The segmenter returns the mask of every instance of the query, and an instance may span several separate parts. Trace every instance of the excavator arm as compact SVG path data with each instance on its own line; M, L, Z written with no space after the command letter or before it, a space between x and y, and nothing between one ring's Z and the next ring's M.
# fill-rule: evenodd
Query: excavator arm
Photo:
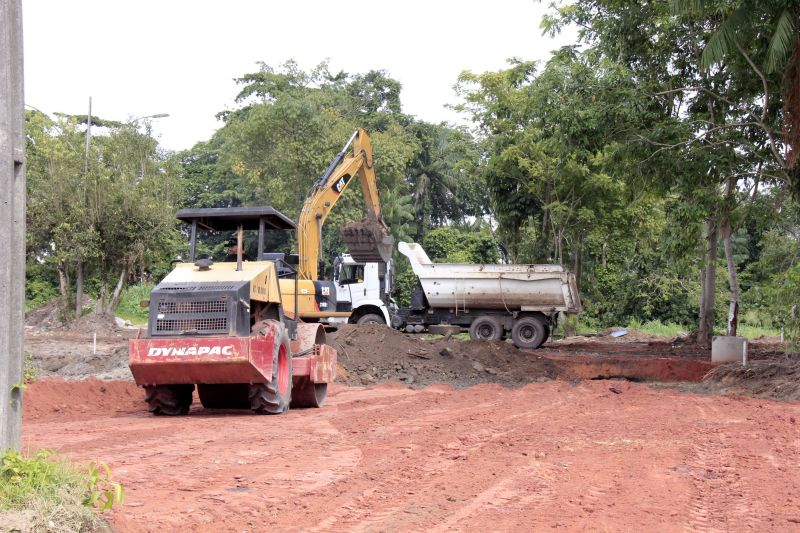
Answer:
M393 240L382 216L375 172L370 138L364 130L359 128L351 137L342 150L337 155L321 178L316 182L304 204L297 226L297 235L299 259L299 272L302 279L318 280L318 268L322 242L321 235L323 225L327 217L354 177L358 177L368 212L368 217L361 221L349 224L342 230L342 235L353 258L359 262L388 261L391 256ZM348 151L352 144L352 152Z

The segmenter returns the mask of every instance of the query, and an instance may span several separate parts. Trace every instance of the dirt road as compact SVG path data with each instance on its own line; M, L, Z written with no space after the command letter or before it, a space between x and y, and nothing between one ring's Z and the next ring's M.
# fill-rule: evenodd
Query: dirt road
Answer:
M51 448L77 461L106 461L127 490L127 503L110 516L118 531L493 531L504 530L529 531L785 531L800 530L800 403L686 394L620 381L585 381L575 386L557 380L514 389L487 384L456 390L439 384L416 391L393 383L364 388L335 387L326 408L315 410L294 410L284 416L262 417L246 413L205 411L198 406L184 418L154 418L145 413L139 390L130 382L65 382L44 380L26 389L24 448Z

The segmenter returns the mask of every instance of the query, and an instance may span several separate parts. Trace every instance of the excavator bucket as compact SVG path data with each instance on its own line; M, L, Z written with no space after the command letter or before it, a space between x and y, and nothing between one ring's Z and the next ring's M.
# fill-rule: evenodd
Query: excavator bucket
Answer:
M377 262L387 262L391 259L394 241L393 237L389 234L381 223L373 219L365 218L364 220L348 224L341 230L341 234L353 259L358 263Z

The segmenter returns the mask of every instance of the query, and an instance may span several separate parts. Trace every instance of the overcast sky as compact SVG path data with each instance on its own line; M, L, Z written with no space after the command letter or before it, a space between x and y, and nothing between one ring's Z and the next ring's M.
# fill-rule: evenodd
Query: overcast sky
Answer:
M507 58L546 59L551 51L574 40L573 31L554 40L540 35L539 22L548 5L534 0L407 0L360 2L310 1L278 2L260 1L106 0L23 0L26 103L48 113L86 114L90 95L94 114L107 119L126 120L147 115L167 113L171 116L153 121L154 130L165 148L177 150L191 147L196 141L207 140L220 125L214 117L217 112L233 107L237 88L232 79L257 69L258 60L276 66L291 58L307 69L329 58L332 71L359 73L382 68L402 83L402 110L430 122L459 119L443 105L457 101L452 87L462 69L477 72L504 68Z

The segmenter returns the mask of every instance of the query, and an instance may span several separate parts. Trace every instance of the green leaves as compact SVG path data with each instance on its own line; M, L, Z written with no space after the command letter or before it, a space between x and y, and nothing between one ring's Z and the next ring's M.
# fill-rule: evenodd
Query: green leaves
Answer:
M774 31L770 40L766 55L766 65L767 72L772 73L778 71L785 63L787 59L792 53L794 47L798 41L796 24L797 20L788 7L780 13L774 27Z
M102 463L100 464L90 463L88 467L88 471L87 492L83 504L89 507L96 508L100 511L112 510L113 506L124 502L125 491L122 484L111 481L111 474L108 465Z

